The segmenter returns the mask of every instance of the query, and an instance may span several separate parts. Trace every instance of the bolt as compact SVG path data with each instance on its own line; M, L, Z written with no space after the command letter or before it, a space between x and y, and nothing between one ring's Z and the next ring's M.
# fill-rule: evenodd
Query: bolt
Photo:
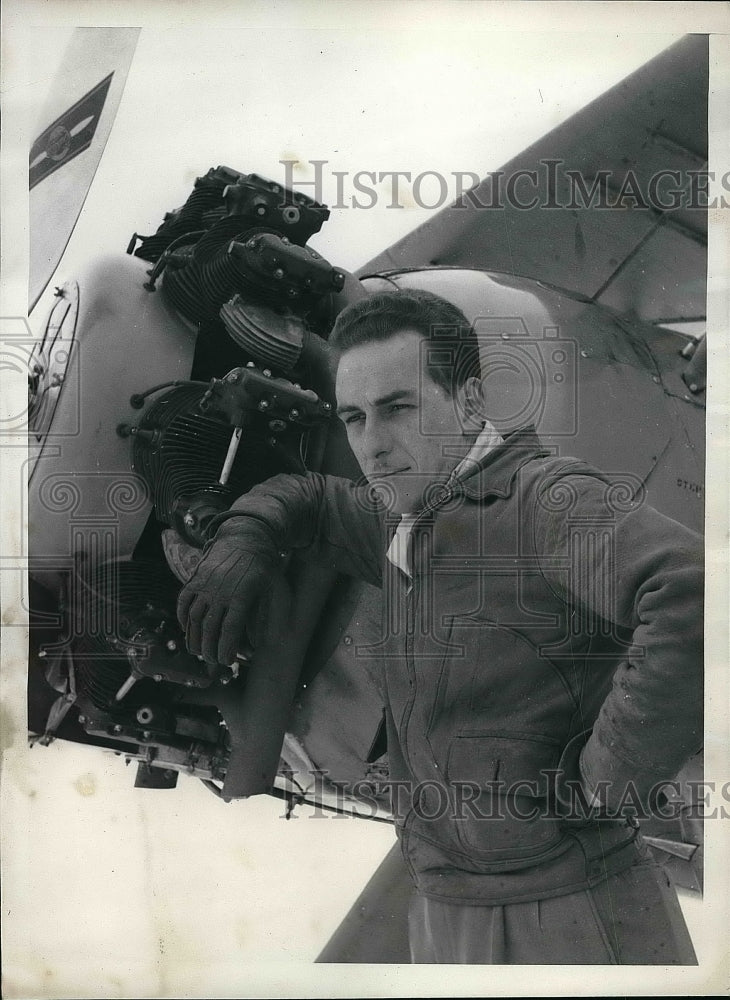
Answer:
M163 675L159 673L158 673L154 675L153 676L153 680L156 682L161 682L163 679Z
M83 715L79 715L78 720L81 725L85 724L87 720L85 716Z
M194 515L188 512L184 515L183 519L183 523L188 527L193 527L195 524L195 519Z
M326 401L323 405L324 410L329 411L331 410L331 404L327 402Z
M581 357L586 358L589 356L588 352L584 350L581 350L580 355L581 353Z
M502 333L501 335L501 339L505 340L509 339L509 334L507 333Z
M269 400L263 399L258 403L258 409L261 411L266 411L270 406Z
M693 392L693 393L697 392L699 387L696 383L690 383L689 387L691 392Z
M39 658L43 658L47 657L47 650L43 649L40 649L37 654Z
M123 728L120 724L115 724L113 727L113 732L116 733L121 733Z
M353 643L353 639L350 635L346 635L343 639L343 643L346 645L350 645Z
M173 652L177 650L177 644L175 640L169 639L166 644L166 648L170 651Z
M284 270L281 268L276 268L273 273L273 276L277 279L281 280L284 276Z
M259 216L262 216L266 214L266 210L265 206L259 206L256 211Z
M655 383L659 383L660 381L660 380L659 376L655 375L651 377Z
M220 679L220 683L223 685L228 685L232 679L230 675L223 675Z
M262 371L262 375L265 377L270 378L272 375L271 369L265 368Z
M300 415L300 411L295 408L293 408L292 410L291 408L289 415L291 419L298 419Z
M146 740L150 739L152 734L150 730L144 730L142 733L142 738Z
M195 685L195 681L191 679L189 679L185 681L185 686L190 687L196 686Z

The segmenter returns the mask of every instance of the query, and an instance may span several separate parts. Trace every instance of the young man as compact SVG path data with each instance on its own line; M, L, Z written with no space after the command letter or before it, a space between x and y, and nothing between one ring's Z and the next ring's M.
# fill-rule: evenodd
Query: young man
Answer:
M362 299L340 313L330 341L338 353L336 389L338 413L369 486L321 475L278 476L251 490L222 518L214 540L180 599L179 612L192 651L216 662L230 663L259 610L283 550L291 548L384 588L388 624L376 648L362 651L378 658L385 706L393 806L402 852L419 891L410 915L411 954L414 962L690 964L696 961L674 891L641 842L635 815L664 803L659 785L670 780L702 740L702 545L696 535L637 500L618 496L605 476L578 460L550 457L530 427L501 436L490 423L479 374L477 341L461 311L431 293L403 290Z

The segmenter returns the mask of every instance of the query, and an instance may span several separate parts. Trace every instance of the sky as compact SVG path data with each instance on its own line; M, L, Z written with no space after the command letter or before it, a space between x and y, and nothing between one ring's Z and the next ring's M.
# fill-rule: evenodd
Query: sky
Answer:
M343 25L326 28L296 25L283 17L281 24L243 28L231 24L223 46L218 27L174 25L142 30L114 128L64 265L85 261L91 252L123 251L132 232L153 232L165 211L184 202L196 176L219 164L283 181L287 174L280 160L299 160L295 180L311 185L316 175L312 161L321 161L323 200L338 207L311 244L335 264L353 270L433 214L425 205L444 204L455 194L456 172L484 176L679 38L679 33L665 30L629 35L581 30L570 32L493 32L481 21L473 28L394 30L383 21L359 33ZM430 175L415 193L406 179L399 182L401 208L393 208L390 177L378 183L364 176L361 182L376 189L377 204L366 208L372 198L358 195L354 178L358 172L408 171L412 178L427 171L444 177L446 190ZM39 97L57 58L59 34L48 27L37 34L47 56L35 62L30 87ZM337 172L343 175L338 198ZM44 126L36 116L36 134Z
M691 26L666 16L667 4L596 5L424 4L211 4L206 15L188 2L130 3L126 19L116 4L51 3L30 3L21 19L17 3L5 5L13 65L6 72L3 95L8 112L5 129L24 149L44 125L42 113L69 30L75 24L142 24L142 31L116 121L78 225L54 281L80 275L98 255L123 253L132 232L150 233L168 210L184 202L196 177L218 164L283 180L282 159L325 160L323 198L337 202L335 170L345 177L347 197L356 171L434 171L450 179L456 170L485 175L672 43ZM315 969L310 965L394 840L390 828L349 820L300 818L286 823L279 802L262 797L224 806L197 782L182 777L175 792L134 790L134 768L97 750L58 745L26 751L22 738L20 630L6 630L5 690L17 735L5 757L3 777L4 826L5 996L122 996L407 995L428 991L425 970L375 970ZM311 244L333 263L353 270L430 216L430 211L404 196L404 208L390 208L389 186L382 186L374 208L338 208ZM1 316L22 315L24 303L22 197L15 197L12 237L4 230L6 272ZM12 153L6 150L3 204L21 189ZM508 976L488 983L495 996L530 981ZM486 987L467 970L456 970L456 979L477 994ZM566 984L547 975L546 984L558 996ZM572 978L572 992L585 988L586 979ZM312 168L299 171L297 180L312 180ZM689 901L687 918L702 919ZM5 454L6 473L17 459Z

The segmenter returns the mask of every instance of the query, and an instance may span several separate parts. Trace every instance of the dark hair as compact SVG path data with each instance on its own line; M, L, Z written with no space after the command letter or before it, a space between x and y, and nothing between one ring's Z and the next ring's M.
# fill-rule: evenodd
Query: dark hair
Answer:
M441 297L425 290L413 289L399 289L374 294L350 304L337 317L328 341L339 354L360 344L386 340L406 329L419 333L430 343L426 350L425 367L433 381L452 396L470 375L480 377L479 346L473 327L460 309Z

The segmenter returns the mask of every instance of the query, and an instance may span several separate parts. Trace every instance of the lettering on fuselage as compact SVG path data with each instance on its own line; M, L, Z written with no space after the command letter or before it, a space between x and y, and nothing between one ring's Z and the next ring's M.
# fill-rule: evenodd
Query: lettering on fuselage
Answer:
M680 489L684 489L699 496L701 496L703 492L703 485L678 477L677 480L677 485Z

